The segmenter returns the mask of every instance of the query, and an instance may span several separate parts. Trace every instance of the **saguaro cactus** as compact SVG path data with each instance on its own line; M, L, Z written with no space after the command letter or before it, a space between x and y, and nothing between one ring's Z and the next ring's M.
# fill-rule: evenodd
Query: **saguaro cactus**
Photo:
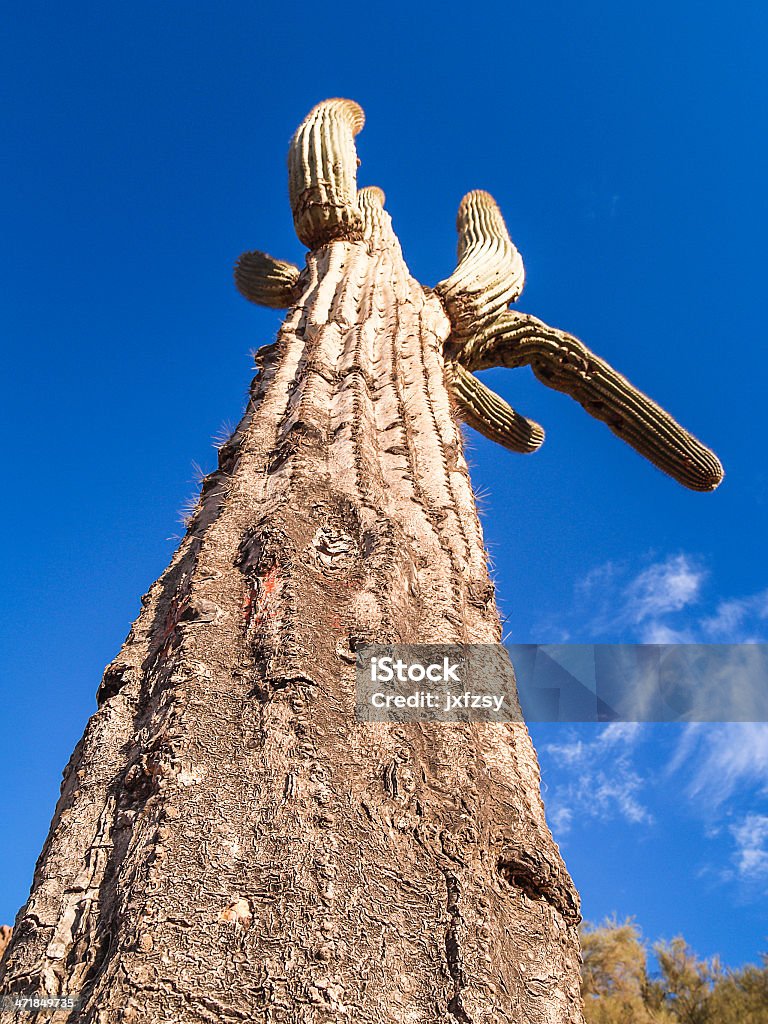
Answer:
M523 724L357 724L354 717L354 651L362 643L496 643L501 632L456 416L515 451L533 451L544 433L485 387L470 371L485 366L530 364L545 383L568 392L655 463L694 488L712 488L722 475L716 459L660 409L574 339L506 309L523 287L523 265L490 196L471 192L459 210L459 267L434 290L424 289L408 273L379 188L357 190L354 136L364 124L361 108L347 100L328 100L309 113L289 147L289 190L297 233L310 249L304 270L260 253L246 253L235 268L238 287L253 302L290 309L275 344L261 347L248 408L203 487L198 509L170 566L144 599L141 614L98 690L98 707L67 768L52 827L2 966L2 991L81 995L81 1005L59 1019L86 1022L423 1022L474 1024L579 1022L578 898L544 820L535 754Z

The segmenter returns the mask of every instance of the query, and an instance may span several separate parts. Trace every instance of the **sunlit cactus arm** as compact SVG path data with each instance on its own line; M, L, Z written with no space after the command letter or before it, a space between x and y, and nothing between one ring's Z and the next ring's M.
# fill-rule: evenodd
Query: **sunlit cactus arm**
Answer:
M716 455L685 430L665 411L573 336L549 326L532 316L507 310L494 324L479 331L477 335L452 353L467 368L476 369L498 366L514 367L529 365L543 383L576 399L590 415L606 423L613 432L659 468L690 489L701 491L713 491L723 479L723 469Z
M540 425L520 415L504 400L458 363L446 361L446 376L450 391L457 404L462 419L471 427L490 440L518 453L529 453L538 449L544 441L545 433Z
M236 287L245 298L256 304L276 309L284 309L290 307L296 300L298 296L296 288L300 273L299 267L292 263L274 258L260 251L247 251L240 256L235 266L234 274Z
M461 336L482 326L494 318L520 295L524 282L524 268L522 258L511 240L497 204L487 192L478 190L467 193L460 205L457 220L457 229L459 233L458 266L450 277L438 283L435 289L442 299L456 335Z
M361 214L356 202L356 175L358 163L353 137L364 127L364 113L357 103L344 99L330 99L319 104L308 114L292 138L288 155L289 193L296 234L312 250L334 239L358 239L362 237Z

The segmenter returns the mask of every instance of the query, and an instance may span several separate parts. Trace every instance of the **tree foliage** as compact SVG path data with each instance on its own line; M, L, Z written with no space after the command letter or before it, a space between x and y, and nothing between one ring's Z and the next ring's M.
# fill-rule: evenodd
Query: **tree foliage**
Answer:
M582 929L582 990L587 1024L768 1024L768 956L763 957L761 966L750 965L734 970L723 968L718 959L700 960L680 935L668 942L657 942L651 947L659 969L651 972L648 962L648 948L636 923L631 918L622 923L610 918L598 926L585 924Z

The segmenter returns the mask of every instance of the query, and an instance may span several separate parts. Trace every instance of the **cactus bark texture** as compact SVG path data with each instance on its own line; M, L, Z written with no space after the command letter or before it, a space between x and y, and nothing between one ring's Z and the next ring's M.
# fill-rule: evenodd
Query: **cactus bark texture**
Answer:
M254 302L290 308L276 342L260 348L248 408L203 487L198 509L169 568L145 596L141 613L98 689L98 707L69 763L52 826L2 965L2 992L81 993L81 1007L48 1019L107 1024L259 1021L271 1024L422 1022L433 1024L577 1024L582 1020L579 993L578 898L545 821L535 754L523 724L357 724L354 715L354 651L362 642L496 643L502 636L456 414L507 447L530 452L544 440L541 428L521 417L470 374L473 367L530 362L545 382L568 391L659 465L695 486L713 480L714 466L673 421L576 342L530 319L513 320L505 308L522 287L522 262L490 197L472 192L460 207L460 266L434 292L410 277L378 188L357 189L354 135L363 126L362 110L350 101L330 100L311 111L291 142L288 183L297 233L310 249L304 270L254 252L242 257L235 272L239 289Z

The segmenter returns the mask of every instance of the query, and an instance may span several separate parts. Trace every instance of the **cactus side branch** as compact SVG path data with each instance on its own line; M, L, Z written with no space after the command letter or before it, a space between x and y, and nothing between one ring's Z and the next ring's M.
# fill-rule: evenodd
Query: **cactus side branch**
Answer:
M541 426L517 413L509 404L458 363L447 360L445 366L449 389L457 404L461 417L467 424L490 440L518 453L529 453L538 449L544 441L545 433Z
M237 261L234 272L235 283L238 290L244 297L255 304L275 309L289 308L296 301L297 295L296 287L300 276L300 268L294 264L274 258L265 253L254 250L242 254Z
M539 380L549 387L563 392L576 399L589 414L607 424L614 433L659 468L688 488L699 491L713 491L723 479L723 469L716 455L683 428L651 399L573 336L549 326L532 316L507 310L491 326L481 330L454 355L465 367L475 369L497 366L515 367L529 365Z

